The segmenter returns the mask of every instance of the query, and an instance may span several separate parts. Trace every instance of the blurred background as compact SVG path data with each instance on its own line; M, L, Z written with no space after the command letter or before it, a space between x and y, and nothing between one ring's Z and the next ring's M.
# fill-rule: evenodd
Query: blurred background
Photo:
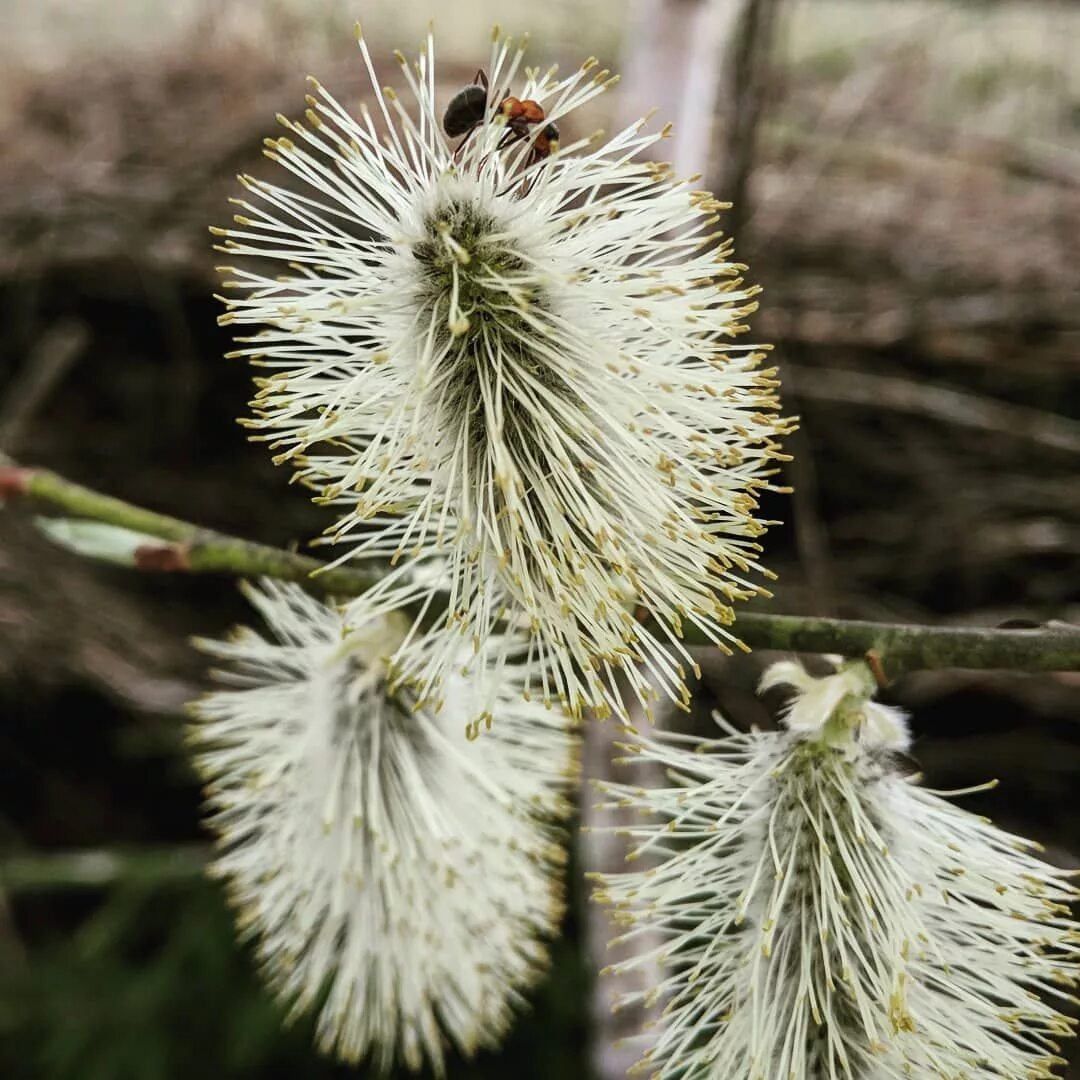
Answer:
M490 24L533 35L532 62L573 67L591 52L625 77L579 124L580 132L630 119L654 104L677 128L666 148L678 167L736 204L726 224L764 293L752 336L776 345L788 411L802 416L789 478L797 495L769 506L768 564L781 573L774 610L893 620L995 625L1005 620L1077 619L1080 608L1080 302L1080 7L1072 3L936 0L421 0L0 0L0 451L135 502L274 545L313 537L326 523L232 420L245 412L250 376L240 361L226 361L207 224L226 222L236 171L268 172L259 150L277 111L299 115L308 71L354 107L366 91L351 31L357 17L391 81L393 47L411 51L435 16L446 100L487 60ZM231 580L135 574L88 564L47 545L23 506L0 513L0 1072L8 1080L152 1080L362 1076L316 1057L306 1022L282 1031L280 1012L260 990L216 885L204 881L197 784L181 753L182 705L206 685L187 638L248 618ZM980 803L1001 822L1046 841L1052 861L1080 864L1080 675L940 672L910 675L891 694L915 713L916 759L937 788L1001 776L1001 789ZM616 1077L630 1059L609 1047L630 1021L612 1021L592 973L606 931L586 906L578 870L615 857L595 845L575 854L565 935L554 945L552 971L502 1051L451 1066L452 1077ZM719 705L737 723L769 721L751 689L766 655L729 662L705 652L694 724Z

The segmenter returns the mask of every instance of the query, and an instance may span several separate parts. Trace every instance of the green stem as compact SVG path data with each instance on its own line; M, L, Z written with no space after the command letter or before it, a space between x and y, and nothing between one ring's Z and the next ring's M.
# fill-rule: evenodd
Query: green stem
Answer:
M1055 623L1030 629L1002 629L973 627L927 626L747 612L738 615L735 628L742 640L750 647L798 652L835 653L849 657L862 656L872 649L880 654L890 677L912 670L945 668L1008 669L1035 671L1080 670L1080 629L1070 625Z
M871 649L880 653L890 677L910 670L952 667L985 669L1050 670L1080 670L1080 629L1060 623L1029 629L922 626L775 614L747 611L738 614L735 630L747 645L755 648L861 656ZM183 556L172 568L193 572L216 572L245 577L265 576L293 581L342 596L359 595L377 581L377 575L343 566L316 574L325 564L313 558L204 529L178 519L146 510L71 482L47 470L17 468L0 460L0 495L23 494L85 518L131 529L183 547ZM689 627L685 640L689 646L710 644L700 632Z
M117 526L162 539L182 549L169 567L197 573L223 573L241 577L269 577L303 583L321 591L343 595L356 595L366 590L378 579L377 575L345 567L326 570L312 577L326 565L314 558L216 532L170 516L145 509L73 482L49 470L6 466L0 461L0 495L22 494L64 510L75 516Z
M104 888L119 883L146 883L157 884L173 881L187 881L202 875L211 853L205 845L184 845L123 849L108 849L26 853L0 859L0 889L16 892L27 891L42 892L75 888Z

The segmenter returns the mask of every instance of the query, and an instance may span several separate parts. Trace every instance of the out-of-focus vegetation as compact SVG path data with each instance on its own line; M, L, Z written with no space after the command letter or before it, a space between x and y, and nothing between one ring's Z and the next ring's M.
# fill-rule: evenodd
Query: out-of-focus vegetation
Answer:
M793 0L784 7L739 251L766 289L754 336L776 344L789 410L803 415L790 476L798 495L768 509L788 523L769 536L769 564L781 570L775 609L864 617L975 622L1076 617L1080 600L1080 494L1075 483L1080 381L1080 11L1070 4L881 0ZM362 85L350 34L358 13L393 79L392 49L416 43L434 14L447 98L486 60L491 22L534 33L533 56L573 65L591 51L617 70L630 5L612 0L489 1L459 5L294 0L174 3L6 0L0 19L0 449L152 507L280 545L317 534L326 523L233 423L249 396L249 373L224 353L206 224L223 221L237 170L266 171L258 153L276 112L298 113L308 70L355 107ZM181 755L182 704L206 685L186 635L215 633L246 615L230 582L133 575L82 563L46 546L22 514L0 514L0 856L200 842L197 786ZM176 875L67 888L0 887L0 1076L20 1080L365 1076L320 1060L310 1048L310 1022L282 1030L214 884ZM1074 811L1080 686L1074 676L926 673L895 687L895 699L916 711L917 757L938 787L1002 776L989 812L1049 842L1055 860L1080 862L1080 824ZM556 946L552 973L503 1051L455 1068L454 1076L584 1076L589 979L581 958L581 889L574 888L566 937ZM718 702L737 721L766 718L750 691L758 658L731 664L705 655L699 714ZM34 371L46 371L45 392L28 393ZM608 120L598 109L581 127Z
M86 1080L171 1080L178 1077L303 1078L378 1077L378 1071L336 1065L312 1052L314 1023L308 1017L286 1026L286 1012L273 1004L254 979L248 957L235 943L232 923L218 888L196 876L184 881L125 883L88 896L33 897L34 916L28 920L33 950L4 975L0 1008L0 1066L9 1078L77 1077ZM580 960L575 956L572 931L556 948L551 978L533 995L532 1009L498 1053L483 1053L474 1063L455 1062L449 1077L495 1080L506 1075L507 1061L515 1061L514 1072L525 1079L583 1075L584 1018L578 1007L584 993Z

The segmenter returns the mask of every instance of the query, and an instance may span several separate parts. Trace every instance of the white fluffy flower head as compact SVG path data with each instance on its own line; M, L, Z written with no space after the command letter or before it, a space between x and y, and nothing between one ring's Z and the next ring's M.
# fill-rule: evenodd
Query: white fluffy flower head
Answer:
M678 701L686 700L683 663L668 652L688 623L725 648L734 643L732 605L761 591L759 496L772 485L780 453L775 370L761 367L762 348L737 342L755 293L714 230L720 203L643 155L664 135L636 124L609 137L570 138L576 112L615 81L591 59L567 77L523 66L524 49L494 35L483 116L459 141L443 131L443 107L454 92L437 85L431 36L414 64L397 54L410 105L391 89L381 93L364 39L359 48L379 104L355 117L315 82L304 122L283 121L290 134L270 142L268 155L300 182L289 187L244 177L250 195L220 247L245 262L229 270L226 322L247 329L236 353L268 368L251 425L339 515L327 539L346 546L344 559L444 559L449 624L467 639L484 639L508 612L518 613L553 675L547 693L571 707L620 708L614 671L626 667L640 696L650 681L632 669L643 661L654 683ZM544 122L515 126L509 100L532 102L544 112ZM432 684L446 672L447 653L433 653L420 678Z
M462 719L474 708L472 685L459 676L447 679L445 705L438 713L416 705L390 681L388 661L409 628L404 616L372 605L367 621L346 628L341 613L293 586L267 583L248 594L272 633L270 639L246 629L229 641L201 643L229 667L220 677L232 685L200 701L191 735L206 784L208 821L221 840L213 871L227 881L240 925L256 938L262 967L271 987L299 1013L321 1002L317 1034L322 1048L351 1061L370 1054L385 1069L399 1058L414 1069L426 1061L441 1074L447 1039L465 1054L498 1043L517 1003L546 961L543 940L558 931L563 853L554 822L569 811L565 793L576 765L575 744L563 716L522 700L519 668L504 664L493 729L471 744L462 735Z
M657 1078L687 1080L900 1080L904 1078L1003 1080L1052 1076L1073 1021L1057 1010L1078 977L1077 927L1068 908L1078 897L1068 875L1033 856L1034 844L1002 831L900 773L891 751L907 746L904 715L868 701L874 681L851 666L818 681L791 663L766 673L765 686L791 681L798 688L787 731L739 733L708 741L668 733L629 746L667 765L674 787L662 791L604 785L617 802L661 818L626 830L633 840L632 859L649 852L661 862L647 871L602 876L597 898L612 904L629 937L656 931L665 939L657 954L635 957L616 968L665 962L668 973L650 996L665 1003L662 1026L637 1069Z

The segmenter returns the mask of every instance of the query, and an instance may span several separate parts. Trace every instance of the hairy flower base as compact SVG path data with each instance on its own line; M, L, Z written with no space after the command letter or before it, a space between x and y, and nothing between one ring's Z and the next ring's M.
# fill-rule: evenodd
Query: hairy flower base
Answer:
M656 688L686 704L684 626L693 625L724 648L735 647L734 604L763 592L758 499L775 484L786 422L777 418L776 369L763 367L764 348L736 343L757 295L715 230L719 202L645 157L666 132L644 133L644 120L612 136L568 141L550 157L536 158L532 137L518 139L499 108L503 91L541 104L548 122L562 123L614 81L591 60L564 78L522 67L524 50L496 37L488 70L491 92L484 121L456 148L443 135L432 38L414 66L399 56L412 107L391 91L356 119L316 83L304 122L284 121L289 135L270 142L268 153L304 190L245 177L249 195L220 247L245 262L229 271L226 324L254 328L235 353L275 371L262 381L251 425L340 516L326 536L350 558L395 563L405 576L438 560L450 627L463 642L484 641L507 616L528 632L550 685L533 689L573 710L623 711L615 676L621 669L642 701ZM452 642L409 673L427 692L449 673L460 645ZM377 93L371 57L361 39L361 54Z
M1077 894L1066 874L1028 854L1036 845L1003 832L900 774L889 752L873 733L830 724L826 713L815 733L737 733L709 742L667 733L629 746L666 766L676 786L659 791L604 785L615 806L633 807L662 820L627 829L634 842L631 859L648 854L661 860L650 870L602 876L597 895L627 928L623 941L657 930L665 941L659 951L615 965L619 971L664 960L670 972L650 996L665 1001L662 1028L637 1069L657 1077L696 1080L747 1077L751 1080L879 1080L909 1078L1003 1080L1050 1076L1073 1022L1056 1010L1077 978L1077 928L1068 911Z
M220 677L234 685L199 702L191 735L204 778L209 823L221 839L213 871L225 879L242 928L256 938L263 971L272 988L298 1012L319 1005L318 1039L321 1047L351 1061L370 1054L385 1069L398 1058L414 1069L426 1062L441 1073L447 1039L465 1054L497 1044L512 1019L513 1009L545 963L544 939L556 933L560 919L563 852L554 823L570 810L564 794L576 769L575 743L562 716L522 701L518 667L503 664L492 729L473 744L461 737L463 719L477 710L473 687L461 677L448 679L442 712L414 706L407 692L391 685L387 657L400 646L409 623L394 613L370 607L368 621L345 630L340 612L292 586L267 584L249 595L272 631L273 641L244 630L230 642L203 642L203 648L230 666Z

